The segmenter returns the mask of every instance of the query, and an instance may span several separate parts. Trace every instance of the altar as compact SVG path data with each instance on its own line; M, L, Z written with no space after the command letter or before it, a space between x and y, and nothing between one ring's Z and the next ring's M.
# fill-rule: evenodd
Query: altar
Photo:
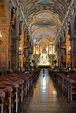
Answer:
M38 66L50 66L51 65L48 53L44 50L40 55L38 59Z

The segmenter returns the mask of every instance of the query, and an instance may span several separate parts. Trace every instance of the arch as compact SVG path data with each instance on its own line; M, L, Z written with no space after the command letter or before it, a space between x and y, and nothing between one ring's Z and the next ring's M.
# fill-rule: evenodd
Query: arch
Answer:
M52 12L53 11L50 11L46 10L48 11L43 10L38 12L34 15L36 16L33 16L29 23L30 23L30 28L37 23L41 22L45 22L50 24L48 25L55 25L60 26L61 24L61 22L59 18L59 15Z
M36 29L32 34L33 39L36 38L37 38L42 35L43 35L44 38L44 35L48 35L49 37L52 36L50 37L55 38L56 37L56 33L53 29L49 28L44 28L43 27Z

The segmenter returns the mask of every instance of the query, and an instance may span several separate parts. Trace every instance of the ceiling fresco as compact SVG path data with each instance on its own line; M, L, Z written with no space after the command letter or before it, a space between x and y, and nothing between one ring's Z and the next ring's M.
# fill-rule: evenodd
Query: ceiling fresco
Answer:
M53 29L48 27L47 29L47 27L45 28L42 27L37 29L32 33L32 38L35 39L36 38L40 38L40 37L45 39L46 38L48 37L46 36L52 37L54 39L56 36L55 30L53 30Z
M60 28L64 18L65 18L65 15L72 0L20 0L21 5L23 9L24 14L29 26L28 26L31 33L31 36L34 42L37 43L35 42L39 43L38 42L43 45L44 42L44 46L47 47L48 43L53 42L54 42L57 35L57 33L59 29Z

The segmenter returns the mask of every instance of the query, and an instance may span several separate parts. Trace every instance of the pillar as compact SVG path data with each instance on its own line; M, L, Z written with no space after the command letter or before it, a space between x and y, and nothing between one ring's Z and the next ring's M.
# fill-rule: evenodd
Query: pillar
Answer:
M39 56L40 54L40 43L39 45Z
M48 44L48 57L49 55L49 42Z
M73 70L76 66L76 37L75 35L72 39L71 37L71 66Z

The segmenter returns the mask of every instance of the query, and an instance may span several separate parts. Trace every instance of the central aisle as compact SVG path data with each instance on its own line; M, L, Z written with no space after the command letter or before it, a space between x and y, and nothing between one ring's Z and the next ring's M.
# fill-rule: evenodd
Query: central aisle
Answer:
M23 104L22 105L22 109L21 113L76 113L76 109L75 108L72 104L72 103L67 102L67 98L64 95L60 89L52 80L48 74L48 72L46 69L43 75L43 70L41 70L40 75L38 79L34 85L34 86L30 88L30 92L29 93L26 97Z

